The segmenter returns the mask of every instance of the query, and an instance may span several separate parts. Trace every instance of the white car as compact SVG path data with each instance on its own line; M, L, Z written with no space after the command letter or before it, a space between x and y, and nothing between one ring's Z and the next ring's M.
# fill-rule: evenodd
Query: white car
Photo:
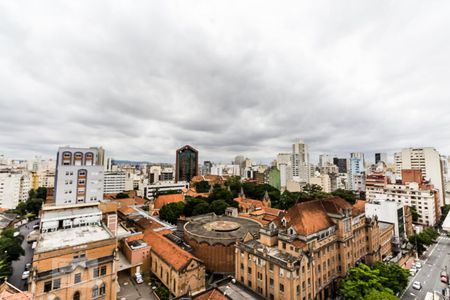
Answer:
M24 271L21 278L23 279L27 279L29 277L30 271Z
M144 282L141 274L140 273L136 273L135 276L136 283L140 284Z
M422 268L422 264L420 262L416 262L415 265L416 269L418 269Z
M410 269L409 273L411 276L415 276L416 274L416 270L414 269Z
M414 288L412 289L421 290L422 287L420 282L419 281L415 281L412 286Z

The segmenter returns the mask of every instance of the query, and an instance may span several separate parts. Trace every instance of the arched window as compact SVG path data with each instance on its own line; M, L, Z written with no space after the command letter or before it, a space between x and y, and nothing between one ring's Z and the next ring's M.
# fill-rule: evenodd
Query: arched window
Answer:
M93 162L94 156L92 152L89 152L85 154L85 165L90 166L94 165L93 164Z
M79 166L81 166L83 161L83 153L79 152L75 152L77 153L74 153L74 165Z
M72 155L72 153L67 151L65 151L64 153L63 151L62 158L62 165L71 165Z
M100 295L104 295L106 292L106 284L104 283L102 283L100 287Z
M92 298L94 298L98 296L99 294L99 289L97 285L95 285L92 289Z
M73 300L80 300L80 292L78 291L76 291L73 296Z

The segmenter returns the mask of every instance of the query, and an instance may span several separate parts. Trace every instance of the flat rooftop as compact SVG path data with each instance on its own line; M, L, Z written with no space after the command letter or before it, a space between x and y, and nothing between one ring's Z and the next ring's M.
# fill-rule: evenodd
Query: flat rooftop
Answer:
M102 226L96 225L90 225L88 226L83 226L66 229L56 230L57 231L42 233L40 236L35 252L40 253L68 247L71 247L96 241L109 239L113 237L111 233Z
M184 231L194 238L198 241L219 240L224 241L228 241L233 244L238 239L242 238L248 231L254 235L257 235L261 226L257 221L245 218L238 218L226 216L216 216L213 214L206 214L204 215L196 216L189 219L187 223L184 226Z
M57 210L48 210L43 212L42 217L42 221L44 222L46 221L61 220L78 217L96 215L101 215L101 210L97 207L99 206L89 206L91 207L69 208Z

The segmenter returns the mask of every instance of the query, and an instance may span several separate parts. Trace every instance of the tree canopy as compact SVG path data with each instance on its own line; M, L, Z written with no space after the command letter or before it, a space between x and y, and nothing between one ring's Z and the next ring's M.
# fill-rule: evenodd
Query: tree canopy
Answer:
M384 285L388 280L388 278L384 276L387 274L381 274L380 268L372 268L362 263L357 266L349 270L349 274L342 282L340 289L341 295L348 300L361 300L366 299L369 295L373 300L376 295L389 295L389 298L380 298L383 299L399 299L394 296L393 290Z
M175 203L170 203L165 205L161 208L159 212L159 216L161 219L166 221L172 224L176 224L178 219L183 212L183 211L185 207L185 203L183 202L179 202Z
M342 189L338 189L330 193L334 196L337 196L342 198L344 199L352 205L356 203L356 197L352 191Z
M209 183L206 181L203 180L195 184L195 186L196 192L201 193L207 193L209 191L210 187Z

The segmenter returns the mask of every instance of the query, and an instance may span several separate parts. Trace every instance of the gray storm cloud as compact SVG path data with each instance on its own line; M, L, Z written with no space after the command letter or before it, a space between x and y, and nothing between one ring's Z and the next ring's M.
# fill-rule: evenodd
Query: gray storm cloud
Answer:
M419 1L331 1L266 3L259 1L155 1L130 3L122 1L2 1L0 7L0 151L11 158L30 158L36 154L53 157L59 145L103 146L116 158L173 162L175 149L187 142L200 150L201 158L227 161L237 154L243 154L256 160L270 161L278 152L289 151L291 143L298 137L304 138L314 153L346 154L352 151L391 151L410 146L434 146L443 154L450 153L449 90L450 60L449 1L426 3Z

